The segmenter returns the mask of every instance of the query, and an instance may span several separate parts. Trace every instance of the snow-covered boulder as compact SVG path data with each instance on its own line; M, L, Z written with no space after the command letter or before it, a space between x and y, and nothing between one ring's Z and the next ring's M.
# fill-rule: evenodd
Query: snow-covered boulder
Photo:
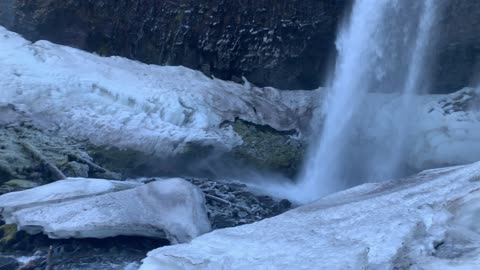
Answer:
M0 26L0 104L24 105L39 122L52 124L67 134L88 139L97 144L110 145L164 155L182 153L189 143L212 146L227 150L242 143L242 139L225 122L233 122L237 118L259 125L267 125L277 130L300 130L307 125L321 91L282 91L272 88L259 88L252 86L247 82L243 85L207 77L200 72L183 67L149 65L119 57L103 57L65 46L56 45L46 41L31 43L20 36Z
M171 243L184 243L210 230L210 224L206 212L204 195L199 189L183 179L174 178L155 182L129 189L115 192L113 188L118 182L110 181L110 185L100 181L97 186L92 182L81 179L62 181L58 184L45 186L25 191L0 196L1 206L9 214L5 217L8 224L17 224L18 228L32 234L43 232L51 238L104 238L122 235L129 236L142 236L168 239ZM87 191L84 198L78 198L81 191L74 189L66 195L61 192L62 188L69 189L68 185L83 185ZM12 206L6 207L8 200L15 200L11 198L20 198L21 209L17 210ZM40 204L34 205L37 200ZM101 190L104 194L99 194Z
M185 270L252 269L438 269L447 269L434 266L459 265L476 266L468 269L480 269L478 257L480 250L479 220L480 202L480 162L472 165L427 171L406 179L373 184L366 184L325 198L311 204L295 209L276 217L248 225L215 231L194 239L191 243L160 248L150 252L144 261L141 270L179 269ZM461 242L454 242L453 246L460 251L453 259L439 254L442 245L448 242L452 235L452 227L461 228L458 224L464 225L463 233L469 232L469 237L463 237Z
M8 193L0 196L0 210L3 217L8 219L10 217L11 213L21 209L42 205L62 202L114 192L133 188L139 185L139 183L131 181L113 181L101 179L69 178L69 179L58 181L31 189L23 191Z

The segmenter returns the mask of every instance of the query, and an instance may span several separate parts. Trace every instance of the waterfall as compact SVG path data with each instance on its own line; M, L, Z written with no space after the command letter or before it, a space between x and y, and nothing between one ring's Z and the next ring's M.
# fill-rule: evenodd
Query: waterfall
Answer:
M356 0L352 8L351 14L340 29L336 42L338 58L323 106L322 120L314 123L321 122L316 141L312 143L299 181L300 197L305 203L331 193L369 181L376 181L401 175L406 158L405 151L406 139L410 131L416 128L411 116L415 114L412 96L428 91L429 52L433 43L435 22L438 16L440 1L434 0ZM370 106L372 93L390 93L401 101L394 111L384 116L384 121L378 121L375 109Z

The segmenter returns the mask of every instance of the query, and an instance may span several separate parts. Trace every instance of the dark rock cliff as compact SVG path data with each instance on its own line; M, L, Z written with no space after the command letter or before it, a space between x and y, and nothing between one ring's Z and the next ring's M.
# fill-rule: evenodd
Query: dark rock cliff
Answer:
M104 55L121 55L148 63L175 65L184 65L224 79L238 79L243 75L258 86L271 85L280 88L300 89L315 88L319 85L330 55L334 50L336 27L347 0L177 0L173 1L161 0L16 0L16 14L15 23L12 28L32 40L43 39L84 49Z
M239 80L242 75L258 86L268 85L283 89L314 89L323 83L326 69L334 58L334 44L337 26L353 0L134 0L2 0L0 4L0 23L32 40L43 39L96 52L103 55L119 55L149 63L175 65L183 65L223 79ZM436 60L432 76L434 93L453 92L466 85L479 82L475 74L480 74L480 34L480 1L468 0L446 0L447 6L439 24L439 42L434 54Z
M446 93L455 91L467 85L474 86L480 85L480 5L480 1L474 0L448 0L439 24L439 42L437 54L435 56L437 62L433 71L433 78L435 79L434 90L439 93Z
M10 28L12 27L14 23L15 13L15 0L4 0L0 1L0 25Z

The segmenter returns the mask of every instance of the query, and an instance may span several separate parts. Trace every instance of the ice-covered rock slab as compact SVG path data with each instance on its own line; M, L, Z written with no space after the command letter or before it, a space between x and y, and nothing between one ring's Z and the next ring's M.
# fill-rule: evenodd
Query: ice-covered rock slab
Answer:
M238 270L243 269L429 269L441 269L426 267L448 259L438 258L437 249L447 239L455 220L465 220L457 217L458 209L464 209L463 205L480 200L480 163L467 166L428 171L406 179L374 184L368 184L327 197L312 204L301 207L276 217L248 225L215 231L195 239L191 243L161 248L150 252L144 261L141 270L171 269L193 270L220 269ZM477 230L470 230L472 234L477 233L477 238L466 238L480 240L477 223L471 221L478 220L480 211L480 202L470 214L461 214L469 217L469 226L477 226ZM471 255L465 250L466 254L459 254L454 260L462 260L464 255L469 264L477 262L469 259Z
M127 236L142 236L168 239L171 243L183 243L211 230L205 207L204 195L199 189L183 179L168 179L150 183L136 188L62 202L56 202L25 208L12 212L6 220L7 223L15 223L19 228L33 234L42 232L52 238L104 238L122 235ZM28 191L34 197L36 188ZM41 195L46 191L45 187L39 191ZM22 195L19 191L17 194Z
M313 110L322 91L282 91L268 87L262 88L209 78L200 72L183 67L149 65L118 57L104 57L44 41L32 43L0 26L0 90L0 104L23 105L37 122L53 125L68 135L90 139L94 143L134 149L164 156L170 154L174 155L188 150L189 143L213 146L227 150L243 143L242 139L230 128L221 124L239 119L260 125L267 125L280 131L295 130L301 131L307 126Z
M16 192L8 193L0 196L0 209L1 213L4 218L9 218L12 212L25 208L42 205L68 201L86 197L90 197L107 193L129 189L139 186L139 183L131 181L113 181L101 179L73 178L68 179L55 182L32 189Z

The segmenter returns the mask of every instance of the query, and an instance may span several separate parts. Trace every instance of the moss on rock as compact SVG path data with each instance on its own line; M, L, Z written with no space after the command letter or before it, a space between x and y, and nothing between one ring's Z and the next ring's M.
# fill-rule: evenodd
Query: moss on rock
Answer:
M148 164L151 164L155 162L152 156L142 152L131 149L123 149L115 147L106 146L98 145L89 145L87 150L90 155L97 163L102 165L106 169L112 171L119 172L126 177L130 177L138 175L142 175L141 171L142 172Z
M27 189L37 187L39 184L32 181L18 179L14 179L6 182L5 185L7 185L14 188L23 189Z
M17 229L17 228L16 224L7 224L0 226L0 233L1 237L0 242L0 248L4 248L9 246L16 241Z
M291 177L297 173L301 162L305 153L306 145L303 141L293 138L295 131L288 131L284 132L276 130L267 126L263 126L257 125L240 120L237 120L231 124L234 129L242 138L243 144L234 148L233 153L234 157L258 168L279 171Z
M174 156L165 155L161 156L157 154L144 152L131 149L123 149L115 147L107 146L89 145L88 152L94 160L107 169L115 172L119 172L125 177L135 177L166 176L176 176L191 173L189 170L191 165L204 159L215 152L214 146L208 145L203 145L199 143L189 142L185 146L181 152Z

